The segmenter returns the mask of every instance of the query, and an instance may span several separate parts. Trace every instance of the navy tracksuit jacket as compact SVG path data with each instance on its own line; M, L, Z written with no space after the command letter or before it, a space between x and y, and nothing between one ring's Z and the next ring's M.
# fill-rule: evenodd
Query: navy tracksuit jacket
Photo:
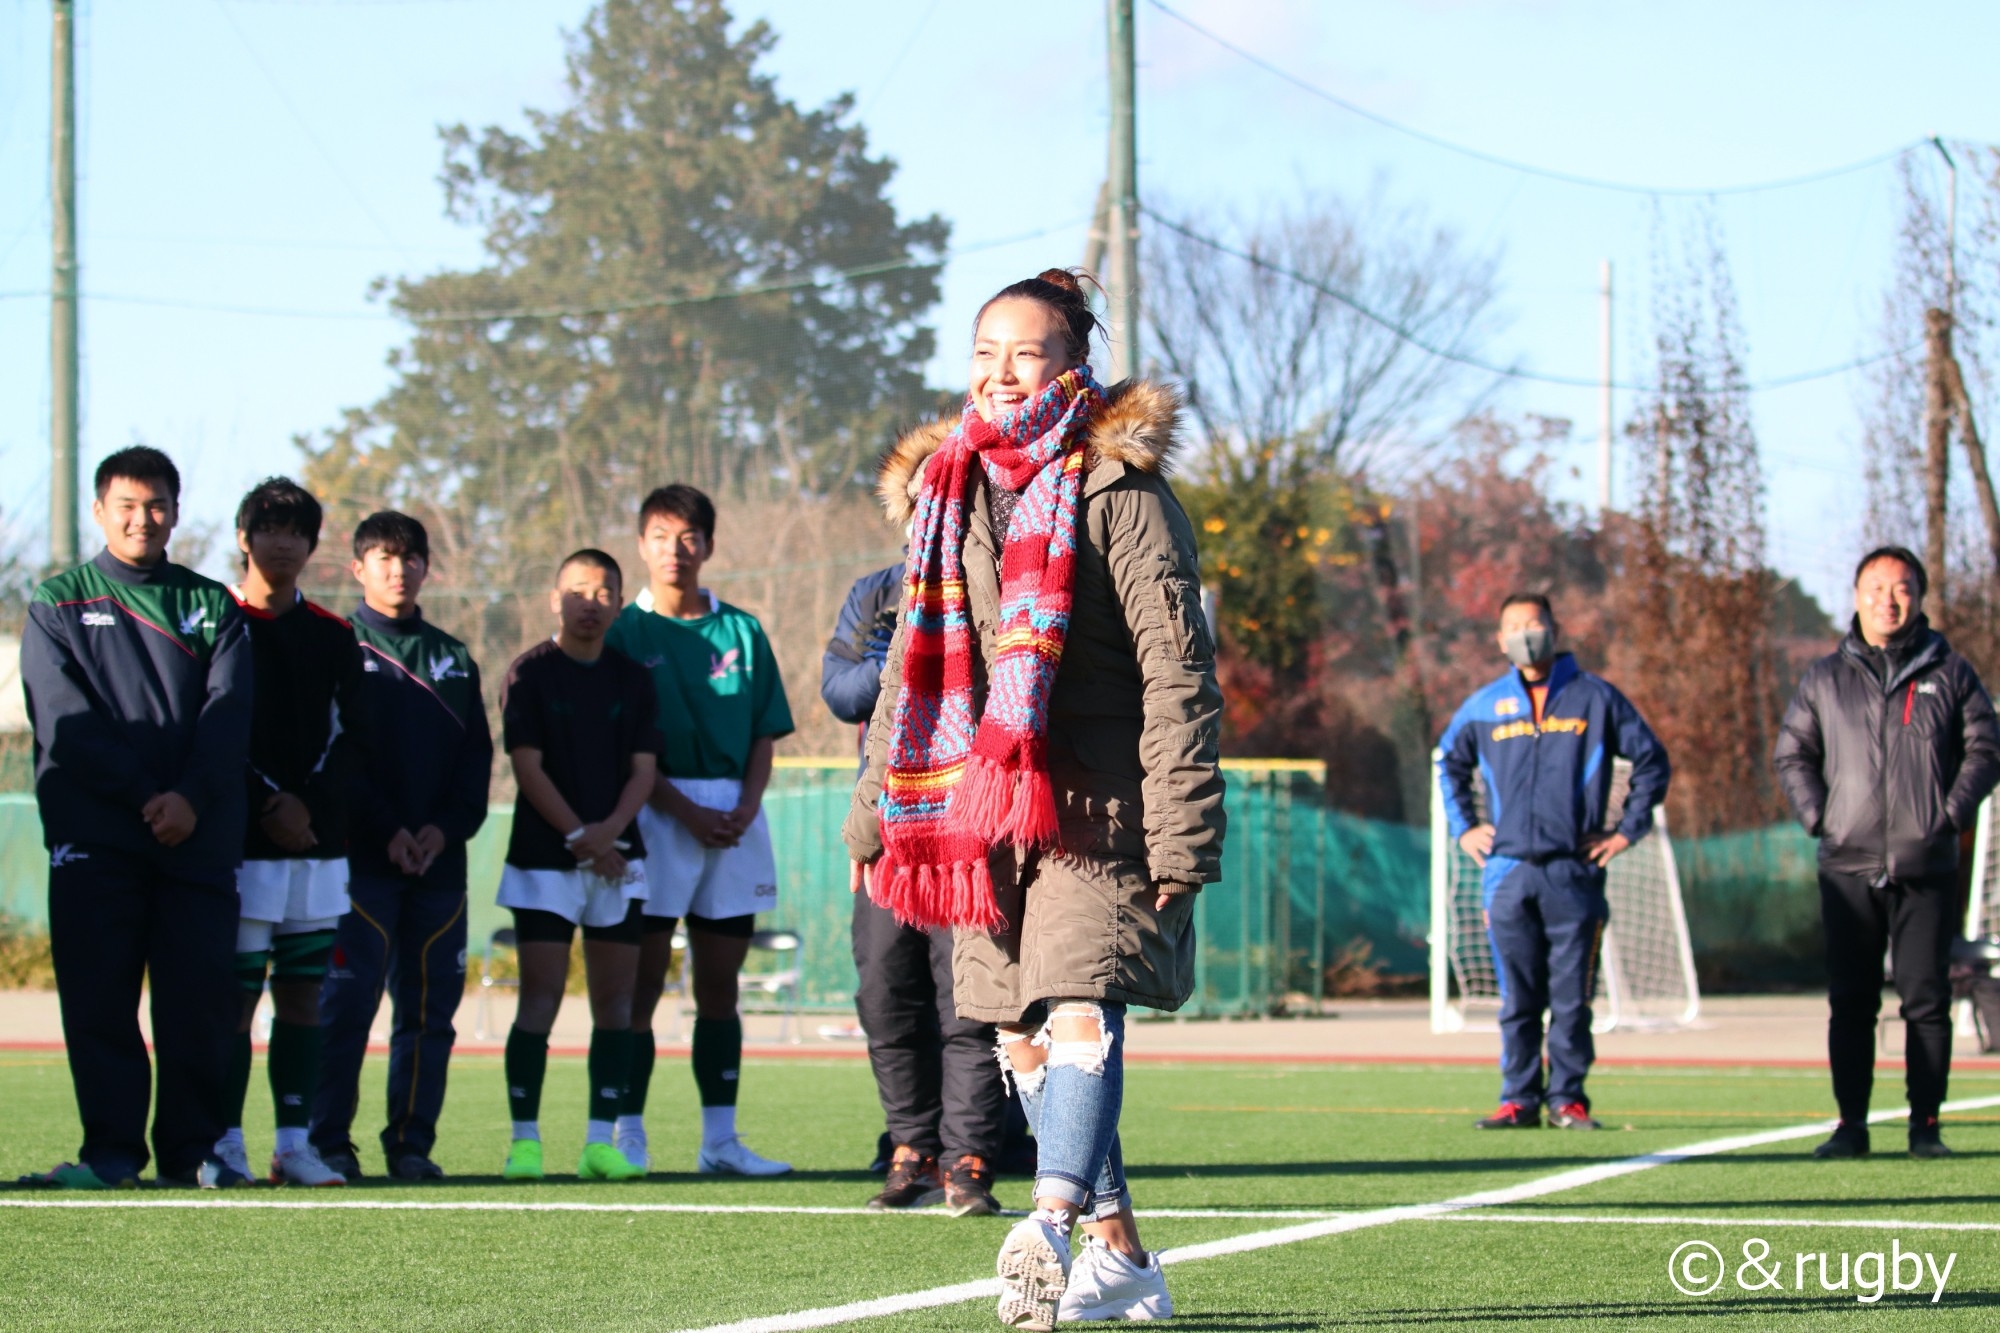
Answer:
M1610 914L1604 895L1605 872L1581 856L1584 839L1605 828L1615 758L1632 762L1629 793L1616 830L1635 843L1652 829L1652 811L1666 796L1670 772L1666 751L1631 703L1610 683L1582 670L1566 652L1552 663L1542 718L1538 725L1526 683L1512 670L1472 695L1457 711L1441 738L1437 773L1452 839L1483 821L1494 825L1494 844L1483 871L1483 896L1501 992L1503 1099L1527 1107L1587 1103L1582 1084L1594 1056L1590 1013L1601 934ZM1550 1011L1548 1084L1542 1081L1542 1014ZM1479 789L1483 784L1486 814L1480 817Z

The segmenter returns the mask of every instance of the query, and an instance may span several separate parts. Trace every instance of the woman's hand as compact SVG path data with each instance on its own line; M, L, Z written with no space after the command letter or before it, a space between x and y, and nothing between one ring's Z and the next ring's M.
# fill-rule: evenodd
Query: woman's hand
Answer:
M1174 881L1157 881L1154 886L1157 894L1155 907L1156 913L1165 911L1172 899L1177 896L1190 895L1199 892L1201 886L1197 884L1190 884Z

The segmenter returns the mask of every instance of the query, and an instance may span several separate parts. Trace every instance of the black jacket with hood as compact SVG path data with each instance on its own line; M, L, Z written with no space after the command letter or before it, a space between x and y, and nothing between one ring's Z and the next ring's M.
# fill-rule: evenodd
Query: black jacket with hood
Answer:
M1773 760L1780 783L1800 822L1819 841L1821 867L1879 882L1948 873L1958 866L1960 830L1972 827L1980 803L2000 779L2000 729L1989 695L1972 667L1921 616L1880 650L1868 645L1855 624L1834 652L1810 666L1783 718Z

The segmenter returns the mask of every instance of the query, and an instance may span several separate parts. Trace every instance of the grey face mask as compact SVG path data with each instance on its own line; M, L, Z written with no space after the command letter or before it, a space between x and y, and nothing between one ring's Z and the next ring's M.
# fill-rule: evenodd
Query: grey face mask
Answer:
M1549 628L1541 625L1507 633L1503 638L1503 649L1508 659L1518 667L1528 667L1547 660L1552 654L1554 635Z

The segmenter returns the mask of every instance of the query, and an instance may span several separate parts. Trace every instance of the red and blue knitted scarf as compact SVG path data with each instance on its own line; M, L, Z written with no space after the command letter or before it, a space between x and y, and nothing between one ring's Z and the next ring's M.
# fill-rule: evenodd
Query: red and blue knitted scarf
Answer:
M1067 372L1014 412L988 423L969 400L959 423L929 460L916 506L905 588L906 639L879 811L885 853L872 878L873 899L906 923L1003 929L988 868L988 853L997 844L1051 848L1058 842L1057 811L1047 765L1046 729L1051 692L1070 620L1087 427L1105 399L1087 366ZM981 466L991 485L1020 492L1001 552L999 626L982 715L974 716L975 640L962 563L974 467Z

